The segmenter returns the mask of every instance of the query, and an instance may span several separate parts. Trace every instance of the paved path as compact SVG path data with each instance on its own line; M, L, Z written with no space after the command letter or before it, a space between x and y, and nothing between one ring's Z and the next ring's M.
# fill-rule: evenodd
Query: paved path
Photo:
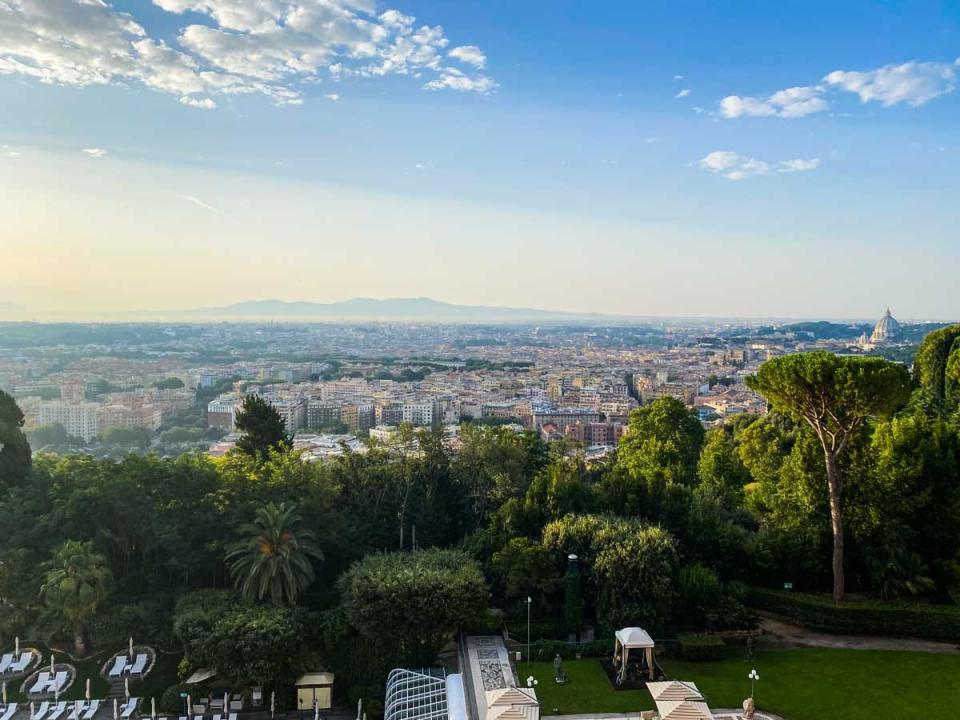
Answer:
M639 720L640 712L636 713L585 713L565 715L549 715L550 720ZM741 716L741 710L725 708L712 709L712 713L716 720L739 720ZM755 711L754 720L785 720L779 716L767 712Z
M765 634L776 637L786 644L796 646L872 650L903 650L932 653L960 655L960 646L954 643L912 639L848 635L837 635L814 632L769 616L761 616L760 626Z

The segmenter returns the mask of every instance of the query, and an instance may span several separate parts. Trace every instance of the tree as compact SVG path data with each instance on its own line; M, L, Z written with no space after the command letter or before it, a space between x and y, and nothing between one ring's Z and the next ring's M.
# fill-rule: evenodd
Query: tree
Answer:
M240 531L248 537L236 544L226 557L234 583L248 602L260 601L267 597L275 605L286 603L295 604L298 597L314 580L312 559L323 560L323 555L316 545L313 533L299 528L301 520L294 505L283 503L277 504L271 503L257 510L254 523L243 527Z
M47 605L60 613L72 625L76 653L83 656L87 651L87 624L111 590L113 578L104 556L94 551L92 543L68 540L55 551L52 560L47 563L41 594Z
M917 351L914 363L914 377L926 399L936 406L950 410L960 405L960 323L940 329L926 335Z
M834 545L832 563L834 583L833 594L836 601L842 600L845 592L844 571L843 490L840 462L851 439L869 418L889 416L908 400L911 389L910 375L904 367L880 358L862 357L842 357L823 351L785 356L766 362L755 375L747 378L748 387L764 396L774 408L810 426L820 443L824 457Z
M431 549L418 551L370 555L352 566L338 581L340 596L339 613L345 626L359 642L351 648L351 652L374 663L383 663L385 670L392 666L423 667L433 664L439 652L455 633L479 619L487 608L490 594L478 564L463 552L449 550Z
M13 397L0 390L0 487L16 485L24 481L28 476L31 465L31 448L22 430L25 420L24 416Z
M750 475L740 458L733 436L733 429L731 425L724 425L714 429L709 432L698 462L697 471L699 483L696 490L702 495L712 494L723 499L728 507L736 507L741 504L743 497L743 487L750 482Z
M236 415L235 427L243 435L237 443L237 448L248 455L265 460L271 450L285 451L292 447L292 441L287 433L284 422L278 411L264 398L253 394L245 396L241 409Z
M634 477L641 477L649 481L657 479L667 483L693 484L696 476L696 467L704 436L704 429L696 417L681 401L671 397L662 397L632 412L627 430L621 439L617 454L616 467Z

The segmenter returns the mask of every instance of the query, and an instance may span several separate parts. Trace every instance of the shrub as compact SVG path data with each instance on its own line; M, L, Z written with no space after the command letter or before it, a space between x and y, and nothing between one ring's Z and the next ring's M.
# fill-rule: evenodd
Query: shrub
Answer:
M696 564L681 568L679 575L679 607L682 615L676 620L682 625L688 625L698 628L707 627L709 618L719 606L722 594L721 584L716 572L700 564Z
M694 635L679 635L680 653L684 660L695 662L717 661L725 658L725 645L722 639L716 636Z
M848 601L837 603L826 597L759 588L749 588L748 602L752 607L782 615L809 629L827 632L859 634L876 634L922 638L955 642L960 640L960 608L952 606L915 604L901 602L859 601Z
M613 642L606 640L598 640L582 643L570 643L553 640L543 640L531 644L531 655L534 660L550 661L558 654L564 659L574 659L578 654L582 657L600 657L613 654ZM526 646L521 649L526 653Z
M170 713L181 714L185 706L185 700L180 697L180 693L186 691L184 685L179 684L175 684L166 688L161 695L158 705L160 711Z

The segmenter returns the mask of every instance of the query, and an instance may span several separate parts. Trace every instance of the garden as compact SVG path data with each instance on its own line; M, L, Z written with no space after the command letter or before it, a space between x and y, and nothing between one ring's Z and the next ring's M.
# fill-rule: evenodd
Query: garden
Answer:
M875 720L879 718L947 718L955 715L960 694L960 656L913 652L802 648L763 650L747 661L742 649L730 649L724 661L689 662L667 657L660 661L669 677L694 682L712 708L738 708L750 693L749 671L755 668L760 677L754 689L757 708L794 720L821 720L838 717L847 720ZM565 684L555 684L553 662L520 663L517 670L521 677L535 676L542 715L597 713L635 713L655 707L646 690L617 690L611 685L597 658L564 661L563 668L570 680Z

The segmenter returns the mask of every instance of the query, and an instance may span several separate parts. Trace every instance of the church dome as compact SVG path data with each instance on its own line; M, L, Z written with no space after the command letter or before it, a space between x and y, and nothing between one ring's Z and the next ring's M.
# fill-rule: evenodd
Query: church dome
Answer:
M889 307L884 315L876 324L870 339L873 344L887 342L896 339L900 333L900 324L892 315Z

